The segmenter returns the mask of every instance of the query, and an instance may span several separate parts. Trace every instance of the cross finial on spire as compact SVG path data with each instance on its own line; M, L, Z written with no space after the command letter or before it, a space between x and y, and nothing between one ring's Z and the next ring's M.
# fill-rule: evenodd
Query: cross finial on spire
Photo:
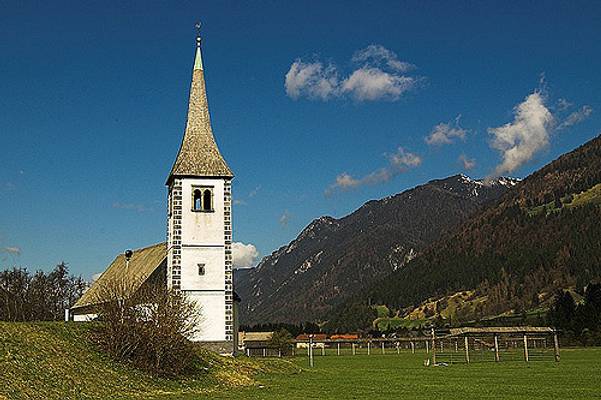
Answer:
M196 31L196 41L197 47L200 47L201 40L200 33L201 24L199 20L195 25Z
M201 24L199 20L195 25L196 31L196 53L195 57L194 70L202 70L203 68L202 62L201 47L201 43L200 30Z

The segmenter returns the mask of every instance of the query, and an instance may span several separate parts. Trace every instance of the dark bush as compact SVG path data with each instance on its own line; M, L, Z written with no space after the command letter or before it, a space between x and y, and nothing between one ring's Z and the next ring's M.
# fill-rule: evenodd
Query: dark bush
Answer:
M270 346L279 350L281 355L285 356L291 354L292 346L293 346L292 342L292 337L290 333L285 329L280 329L280 330L273 332L272 338L270 342Z

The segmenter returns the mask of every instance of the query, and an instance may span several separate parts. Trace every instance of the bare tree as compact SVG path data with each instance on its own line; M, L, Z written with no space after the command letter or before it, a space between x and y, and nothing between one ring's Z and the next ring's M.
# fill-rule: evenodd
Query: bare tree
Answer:
M130 362L140 368L159 375L175 376L185 372L193 367L196 354L190 339L198 330L201 318L199 306L185 296L182 292L169 289L163 284L140 284L136 282L127 282L116 280L99 287L94 303L98 303L97 310L100 323L95 332L96 341L116 360Z
M82 278L69 275L67 266L64 262L59 264L49 273L38 271L31 275L26 268L14 268L0 271L0 320L9 321L37 321L60 320L64 319L64 309L71 307L82 294L87 285Z

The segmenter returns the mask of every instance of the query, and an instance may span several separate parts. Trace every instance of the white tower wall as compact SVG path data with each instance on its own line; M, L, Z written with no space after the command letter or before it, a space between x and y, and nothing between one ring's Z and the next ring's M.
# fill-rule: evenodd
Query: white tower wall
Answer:
M233 341L233 303L231 239L231 183L227 178L175 178L169 188L168 257L168 282L171 287L181 290L199 305L201 316L200 330L193 339L197 341L217 343ZM193 211L193 191L197 188L211 188L213 195L213 211ZM204 274L199 274L199 264L204 265Z

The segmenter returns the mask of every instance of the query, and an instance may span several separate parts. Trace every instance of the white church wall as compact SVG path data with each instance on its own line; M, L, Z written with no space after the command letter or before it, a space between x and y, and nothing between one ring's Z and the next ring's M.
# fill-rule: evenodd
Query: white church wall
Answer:
M184 247L182 250L181 287L182 290L224 290L225 283L225 272L224 268L225 258L225 252L223 247L198 247L188 248ZM204 264L205 275L199 275L199 271L198 264Z
M98 316L97 314L74 314L73 317L73 321L76 322L87 322L95 320Z
M224 292L195 292L186 291L187 296L192 300L200 307L201 319L200 327L199 331L193 339L197 341L222 341L226 340L224 327L225 325L225 296Z
M226 340L226 321L225 265L226 261L224 227L224 180L208 178L181 178L181 289L202 308L202 321L200 329L194 340L211 342ZM193 211L193 190L198 187L211 187L213 193L212 212ZM204 274L199 274L199 264L204 264Z
M210 245L224 245L224 206L223 202L224 194L224 183L223 179L197 178L184 178L182 182L182 244L191 245L197 244ZM213 212L202 212L192 211L192 198L193 188L197 186L208 187L213 187Z

